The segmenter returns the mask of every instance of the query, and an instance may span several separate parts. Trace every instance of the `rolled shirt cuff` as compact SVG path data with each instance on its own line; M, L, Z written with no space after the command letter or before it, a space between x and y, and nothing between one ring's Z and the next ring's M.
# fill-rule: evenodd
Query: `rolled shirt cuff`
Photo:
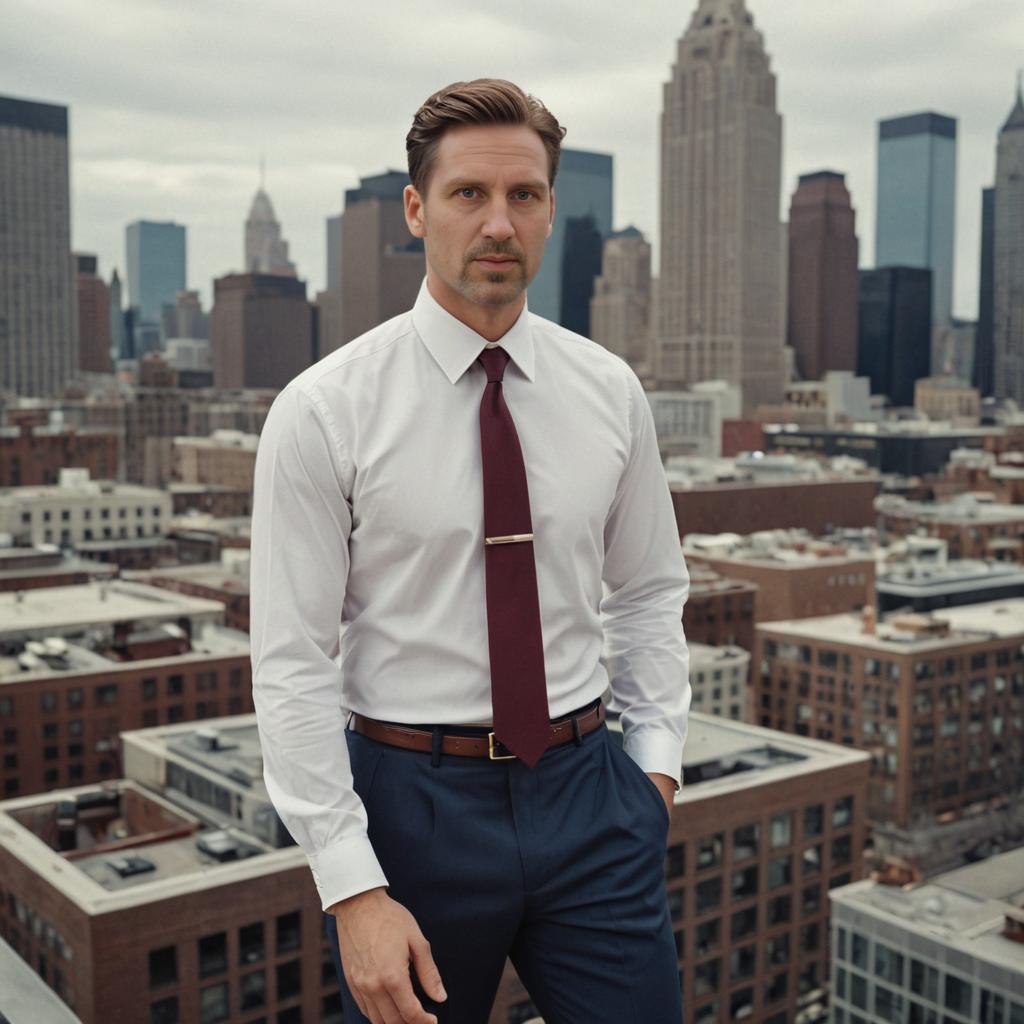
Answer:
M359 835L341 841L313 855L307 854L313 877L324 911L336 903L356 894L389 884L367 836Z

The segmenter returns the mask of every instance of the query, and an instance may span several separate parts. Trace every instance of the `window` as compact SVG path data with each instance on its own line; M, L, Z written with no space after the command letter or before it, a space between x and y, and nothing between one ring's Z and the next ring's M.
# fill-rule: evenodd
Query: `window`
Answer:
M739 911L733 914L731 920L731 941L736 942L756 932L757 926L757 905Z
M149 951L149 985L150 989L176 984L177 980L176 965L176 947L170 946Z
M733 838L733 860L741 860L756 856L758 852L759 840L759 826L756 822L735 828Z
M833 829L839 829L851 824L853 811L853 796L844 796L835 803L832 816L832 825Z
M883 985L875 984L875 1015L894 1024L900 1024L904 1021L903 1008L903 997Z
M734 872L732 879L732 898L733 902L757 896L758 886L758 865L753 865L747 868Z
M266 980L265 971L261 969L242 976L240 980L240 1008L242 1012L251 1009L264 1006L266 999Z
M301 991L301 960L297 959L277 965L276 971L277 989L277 1000L282 1001L300 995Z
M176 723L184 720L184 706L179 704L168 706L168 723Z
M42 712L51 712L57 709L57 694L53 691L45 691L40 696L40 704Z
M766 939L765 950L766 966L775 966L788 963L790 958L790 947L789 932Z
M788 975L786 972L765 979L764 986L764 1003L770 1004L778 1001L786 997L788 986Z
M843 835L832 840L831 857L832 855L832 867L836 868L850 863L852 858L852 840L850 835Z
M722 862L722 854L724 842L722 832L702 839L698 842L696 870L700 871L720 866Z
M752 987L746 987L731 994L730 999L730 1020L738 1020L750 1017L753 1007L754 996Z
M696 955L700 956L720 946L720 918L714 918L698 925L696 932Z
M730 956L730 982L752 977L755 971L756 958L755 945L751 945L732 950Z
M178 996L173 996L151 1004L149 1020L151 1024L179 1024Z
M277 917L276 953L280 954L300 948L301 942L301 911L297 911Z
M198 943L199 959L199 975L203 978L222 973L227 969L227 937L226 932L222 932L200 938Z
M665 877L669 879L681 877L685 872L685 848L684 844L674 844L668 848L666 856L665 869Z
M971 1009L972 997L972 986L970 982L947 973L945 979L945 1006L949 1009L969 1017Z
M264 959L264 927L262 922L257 922L243 927L239 931L239 964L244 965Z
M83 690L80 686L67 690L67 705L69 709L74 710L82 707L84 698Z
M868 950L868 941L866 937L858 933L852 933L851 952L851 958L854 965L865 971L869 971Z
M217 1024L228 1019L229 1014L228 993L228 986L226 982L206 988L200 990L200 1024Z
M116 703L118 694L118 684L112 683L98 686L95 691L95 702L96 706L112 705Z
M155 699L157 695L157 681L156 677L146 677L141 680L142 700L149 700Z
M769 926L787 922L791 919L791 898L788 894L770 900L767 905L767 922Z
M167 677L167 696L178 696L182 695L184 678L182 674L175 674Z
M696 906L696 913L700 914L709 909L719 907L721 903L721 877L717 876L697 884L695 892Z
M770 823L771 847L774 849L789 846L792 841L792 812L787 812L773 816Z
M697 965L695 971L695 997L718 991L721 959L714 959Z
M768 890L774 889L791 884L792 880L791 859L790 854L772 859L769 863L768 872Z
M805 808L804 813L804 835L808 838L815 836L821 835L823 829L824 813L824 805L818 804Z
M911 991L926 998L932 1002L938 1003L938 970L915 959L910 960L910 985Z
M814 953L819 947L819 928L817 923L810 923L802 927L800 931L800 946L802 951L808 953Z
M822 844L819 843L805 849L802 855L802 874L804 878L810 877L819 873L821 868L821 864Z

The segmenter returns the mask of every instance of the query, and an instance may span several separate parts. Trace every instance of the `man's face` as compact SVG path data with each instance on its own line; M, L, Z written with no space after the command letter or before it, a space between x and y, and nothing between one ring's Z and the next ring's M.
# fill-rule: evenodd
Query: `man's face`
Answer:
M548 184L548 158L539 134L528 126L468 125L447 130L439 142L424 197L412 185L406 187L405 199L406 217L411 233L423 238L430 282L436 299L450 308L464 308L468 305L498 307L517 301L539 269L554 212L554 195Z

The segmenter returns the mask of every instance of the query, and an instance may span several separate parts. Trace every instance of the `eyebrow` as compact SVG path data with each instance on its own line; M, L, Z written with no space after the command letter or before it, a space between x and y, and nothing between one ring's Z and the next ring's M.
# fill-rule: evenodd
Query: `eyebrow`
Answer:
M446 182L444 191L449 192L460 188L471 187L486 190L486 186L482 182L466 178L455 177ZM547 183L539 180L524 180L513 184L509 187L509 191L514 191L522 189L528 189L536 192L543 193L547 191L549 187Z

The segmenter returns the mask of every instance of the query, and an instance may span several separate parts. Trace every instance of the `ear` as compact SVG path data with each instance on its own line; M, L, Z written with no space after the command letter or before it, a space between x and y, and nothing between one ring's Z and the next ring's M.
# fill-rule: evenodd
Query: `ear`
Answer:
M553 186L550 191L549 214L549 221L546 233L546 238L550 238L553 230L553 223L555 212L555 192Z
M405 186L403 191L404 213L407 225L413 237L421 238L425 237L424 208L423 200L416 188L412 184Z

